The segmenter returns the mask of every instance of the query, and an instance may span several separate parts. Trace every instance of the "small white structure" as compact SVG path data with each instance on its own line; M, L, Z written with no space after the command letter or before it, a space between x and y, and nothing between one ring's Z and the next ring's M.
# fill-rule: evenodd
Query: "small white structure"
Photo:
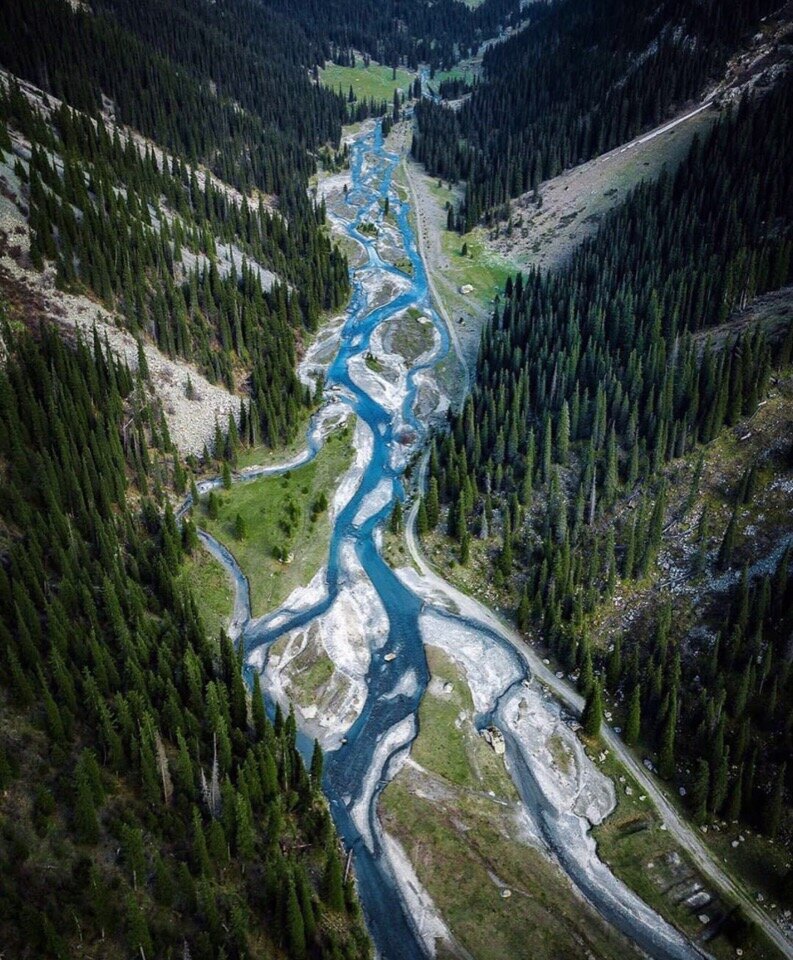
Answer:
M465 296L469 295L473 293L474 289L473 285L469 284L465 284L460 287L460 293Z

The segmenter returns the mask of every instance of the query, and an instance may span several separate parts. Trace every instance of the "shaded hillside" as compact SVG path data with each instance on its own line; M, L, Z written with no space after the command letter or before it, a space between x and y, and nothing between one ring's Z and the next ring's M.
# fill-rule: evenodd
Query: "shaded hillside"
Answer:
M249 700L231 641L207 638L190 594L176 585L184 553L197 547L192 525L179 532L169 507L164 512L147 496L140 475L134 489L128 479L132 463L122 446L122 424L131 414L149 443L153 441L145 408L134 412L136 385L128 370L94 344L67 348L51 330L17 336L2 322L7 361L0 375L0 484L0 631L4 653L0 677L0 941L10 957L71 957L84 950L96 957L368 957L369 950L351 888L344 886L334 831L319 786L321 759L316 755L309 775L295 749L295 718L266 720L258 686Z
M285 0L266 0L265 7L283 17L295 18L318 45L322 46L327 57L341 64L348 64L353 51L361 51L388 66L403 63L415 71L420 63L428 63L432 68L448 66L476 51L481 43L496 35L503 25L518 23L521 16L518 0L486 0L474 9L456 0L312 0L303 0L298 4Z
M484 79L458 111L425 100L417 111L418 131L412 154L427 166L429 172L449 180L466 180L466 193L456 220L459 229L469 230L484 213L569 168L599 154L664 121L672 109L700 96L707 85L721 75L726 58L745 34L758 26L761 17L779 6L771 0L753 0L728 4L720 0L694 5L671 0L660 4L646 0L639 4L566 0L552 5L531 7L532 24L510 40L489 48L483 59Z
M751 436L750 420L767 398L774 369L789 371L793 333L790 313L772 306L723 325L762 293L790 284L793 181L786 159L792 146L789 78L766 96L747 101L691 151L675 175L639 187L582 247L565 270L511 280L483 338L473 394L431 451L429 492L419 515L419 527L431 531L444 519L464 566L472 555L515 606L519 625L540 637L588 695L597 687L593 674L600 670L610 692L630 703L628 739L653 745L663 777L682 779L691 793L692 815L742 818L773 836L790 819L791 677L788 645L791 518L780 501L789 489L790 451L786 445L784 408L775 438L758 462L743 457L740 473L702 500L700 452L735 428L744 440ZM676 572L654 606L637 602L647 583L658 582L670 568L669 527L685 523L688 561L675 558ZM599 640L604 604L619 594L623 631L607 658ZM690 620L681 585L691 582L699 615ZM680 463L688 464L688 493L677 488ZM685 631L699 623L705 633L682 647ZM752 506L759 489L766 491L762 506Z

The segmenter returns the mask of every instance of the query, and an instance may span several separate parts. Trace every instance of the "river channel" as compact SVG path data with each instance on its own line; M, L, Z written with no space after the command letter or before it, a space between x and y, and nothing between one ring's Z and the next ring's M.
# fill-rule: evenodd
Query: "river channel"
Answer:
M504 733L510 774L549 854L593 907L648 956L678 960L703 954L647 906L598 860L586 817L558 809L528 760L520 735L505 716L528 679L527 666L504 636L474 619L433 608L432 600L387 566L377 549L377 528L390 513L396 497L403 498L402 476L407 455L422 448L428 427L415 413L418 375L439 362L450 348L449 332L431 303L426 272L408 216L409 206L396 192L391 180L401 158L385 148L379 124L353 141L347 201L349 216L328 215L365 250L366 259L351 271L353 290L336 353L325 375L325 392L346 405L372 434L371 451L354 494L335 516L326 570L326 588L321 598L299 608L284 608L257 621L251 620L247 583L230 552L203 532L202 541L235 577L238 589L232 627L243 643L246 656L260 667L266 660L266 651L279 637L326 614L336 599L346 577L345 557L353 551L388 617L387 639L371 651L364 704L341 746L326 753L324 787L338 831L353 855L359 894L377 953L388 960L419 960L429 953L419 923L401 892L383 843L377 816L377 798L416 735L418 707L429 680L422 629L426 632L428 615L447 622L451 634L457 629L477 634L480 650L497 652L507 665L504 680L478 724L496 723ZM381 323L413 306L437 328L434 352L424 355L408 373L401 408L396 414L351 376L351 362L366 356L373 333ZM364 223L384 224L384 198L389 197L391 228L396 227L412 270L403 272L380 257L370 230L360 231ZM311 459L320 443L314 424L305 454L285 466L258 472L277 473ZM386 502L381 495L375 511L361 506L385 481L390 492ZM386 284L396 291L390 302L372 308L373 297Z

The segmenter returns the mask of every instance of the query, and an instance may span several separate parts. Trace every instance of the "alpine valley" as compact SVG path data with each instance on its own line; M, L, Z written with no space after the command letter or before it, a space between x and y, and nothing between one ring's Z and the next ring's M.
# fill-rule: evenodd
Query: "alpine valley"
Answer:
M754 0L7 0L0 5L0 958L11 960L567 960L793 959L793 3Z

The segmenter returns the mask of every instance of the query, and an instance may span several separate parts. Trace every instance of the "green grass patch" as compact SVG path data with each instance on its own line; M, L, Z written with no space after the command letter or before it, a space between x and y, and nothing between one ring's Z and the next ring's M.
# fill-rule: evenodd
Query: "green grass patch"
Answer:
M460 943L479 960L502 960L506 957L538 960L591 955L603 958L624 956L624 944L586 905L570 894L569 881L539 851L516 840L512 806L504 807L485 797L453 792L429 799L413 792L408 770L403 770L384 792L380 801L385 828L397 837L404 846L419 876ZM512 892L508 900L500 895L504 886Z
M204 625L210 636L217 637L228 624L233 605L234 591L231 581L221 564L205 550L198 545L191 556L187 556L178 577L180 584L191 589Z
M330 658L323 654L309 667L298 675L295 684L299 690L303 690L310 695L314 695L318 689L325 685L330 679L333 673L334 667Z
M323 689L333 676L334 665L319 642L308 642L303 648L290 662L286 670L289 680L288 695L300 704L308 704L321 697ZM272 647L272 655L281 657L291 641L286 637L281 637ZM315 624L308 629L315 639L318 629Z
M379 65L372 61L367 68L361 59L354 67L345 67L334 64L330 64L319 71L322 85L336 91L340 91L347 98L351 86L357 100L368 99L392 102L394 92L397 88L407 94L416 74L399 68L394 79L392 68Z
M663 917L692 936L700 934L704 928L697 916L702 910L691 909L673 894L687 876L699 882L718 899L718 890L695 869L685 852L661 825L661 820L649 799L641 800L642 790L636 782L612 756L608 755L599 768L615 782L617 802L616 810L600 825L591 831L597 842L599 855L619 878L623 880ZM748 942L743 944L744 956L748 958L774 958L779 955L759 930L752 928ZM715 957L727 959L735 956L735 946L724 936L718 936L707 944L708 952ZM729 909L733 905L730 900L725 906ZM712 908L704 911L712 914Z
M445 229L447 205L458 208L461 197L460 186L452 186L417 172L413 176L425 177L426 189L436 203L442 221L436 226L440 233L440 260L433 277L438 294L452 322L457 324L461 316L469 315L489 316L493 309L493 300L497 294L502 295L507 278L514 275L519 268L514 262L489 249L486 244L484 228L478 227L463 235ZM474 289L464 295L460 289L469 285ZM428 229L434 229L431 218Z
M483 237L482 228L475 228L470 233L461 236L455 232L445 231L442 236L442 247L449 264L446 274L454 283L458 292L457 306L465 304L471 299L490 309L493 298L498 294L503 295L503 289L508 277L515 274L517 267L498 255L487 250ZM459 288L467 284L473 286L473 292L467 295L459 294ZM468 248L465 256L462 252L463 246ZM436 194L439 188L435 187Z
M257 466L268 466L289 460L298 454L306 445L306 430L308 419L301 425L296 438L291 442L283 447L271 448L261 444L241 449L238 455L236 467L240 469Z
M459 673L453 663L437 648L428 647L426 653L432 675L440 683L452 682L453 690L448 694L439 694L428 689L421 702L419 709L419 733L411 752L412 757L425 768L434 772L454 784L473 786L473 774L468 759L466 743L469 735L456 721L462 710L471 715L473 707L469 689L461 680Z
M418 570L409 553L406 547L403 533L393 535L385 525L383 532L382 555L385 560L392 568L396 569L404 567L409 567Z
M351 267L361 266L366 260L366 253L361 243L343 234L334 235L334 240L341 250L346 256Z
M463 672L442 650L428 645L425 650L433 682L423 697L419 709L419 733L411 751L412 758L425 769L443 778L451 784L471 790L487 792L491 791L500 798L516 799L517 795L505 768L503 758L497 756L479 735L473 724L474 709L471 694ZM451 690L444 690L444 684L451 684Z
M470 84L481 74L481 58L476 58L472 60L462 61L450 69L443 71L436 71L434 77L429 80L429 84L433 89L437 90L443 81L460 79L464 80Z
M329 502L340 478L351 462L353 425L348 423L343 429L331 435L313 461L284 475L235 484L231 489L218 491L219 507L217 520L209 517L206 498L202 502L197 519L200 525L230 548L250 582L252 615L259 616L276 607L297 587L310 581L325 561L330 539L331 526L327 509L317 512L315 507L323 495ZM242 517L246 537L239 541L235 536L235 523L238 514ZM290 562L281 562L275 555L276 550Z

